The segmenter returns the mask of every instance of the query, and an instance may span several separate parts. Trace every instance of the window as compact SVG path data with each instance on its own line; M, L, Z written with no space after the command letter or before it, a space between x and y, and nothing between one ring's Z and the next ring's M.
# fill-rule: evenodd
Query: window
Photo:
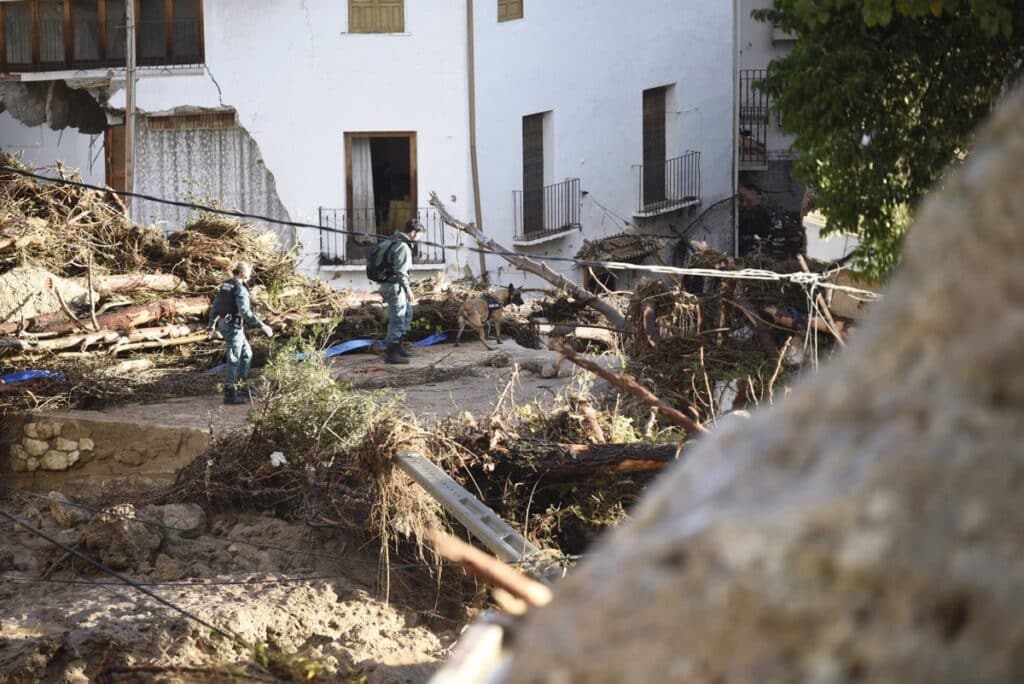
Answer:
M349 0L349 33L404 33L404 0Z
M500 22L524 18L523 8L524 0L498 0L498 21Z
M123 67L125 63L126 23L125 0L24 0L20 2L0 2L0 71L38 71L71 68ZM136 4L136 28L137 60L139 65L198 64L203 62L202 0L134 0Z
M522 125L523 220L524 232L528 234L542 230L544 221L544 187L545 183L544 126L545 113L523 116Z
M348 229L356 233L372 234L389 234L403 227L415 214L417 205L416 134L412 132L382 133L345 133L347 215ZM376 240L363 238L359 235L348 235L347 253L348 259L365 259Z

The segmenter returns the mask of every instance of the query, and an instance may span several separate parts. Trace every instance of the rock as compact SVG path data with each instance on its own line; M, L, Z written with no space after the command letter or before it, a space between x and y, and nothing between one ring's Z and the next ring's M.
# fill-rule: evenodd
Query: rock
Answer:
M165 554L159 554L149 575L154 581L177 581L186 576L186 572L185 565L171 558Z
M38 439L37 423L32 422L26 423L23 427L23 432L24 436L30 438L34 439Z
M58 491L52 491L47 495L51 500L49 504L50 511L53 517L62 527L70 528L90 519L92 514L86 509L71 504L68 498Z
M23 472L27 471L27 465L25 457L13 456L13 454L10 463L10 468L12 472Z
M59 451L70 452L78 450L78 442L73 440L69 440L63 437L59 437L56 439L55 448Z
M78 449L81 451L92 451L95 447L94 441L90 438L85 437L78 440Z
M76 450L77 451L72 451L67 454L68 466L69 468L80 460L80 452Z
M125 570L134 569L147 562L162 543L162 536L157 529L136 521L134 507L129 504L122 504L106 509L92 518L83 530L80 542L81 549L114 570Z
M34 457L29 457L26 461L26 470L33 472L38 469L39 465L39 460Z
M31 456L41 456L47 452L50 448L49 444L47 441L25 437L22 441L22 445L26 452Z
M200 532L206 529L207 519L204 509L197 504L185 503L183 504L151 505L142 508L139 512L139 518L161 523L171 528L187 532ZM170 534L176 534L171 530L167 530Z
M37 435L40 440L48 440L56 434L53 423L44 421L36 422L36 431Z
M68 454L60 451L51 450L46 452L40 460L40 467L45 470L58 471L62 471L67 469L69 465L68 458Z
M1024 316L1020 274L1024 268L1024 206L1019 189L1024 157L1024 89L1018 88L999 108L967 157L922 204L906 239L903 263L887 294L846 349L815 376L803 379L781 405L753 412L751 420L719 426L651 485L630 521L606 535L556 589L552 604L527 614L497 681L504 682L818 682L927 682L931 684L1024 682L1024 439L1024 364L1020 353Z

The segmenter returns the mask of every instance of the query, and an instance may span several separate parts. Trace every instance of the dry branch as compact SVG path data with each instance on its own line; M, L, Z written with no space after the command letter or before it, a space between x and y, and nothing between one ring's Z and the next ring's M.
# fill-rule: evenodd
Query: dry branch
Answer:
M464 565L474 574L493 586L501 588L533 607L538 607L551 603L552 591L546 586L519 572L500 560L485 553L449 534L435 530L430 537L438 554L450 561Z
M598 375L616 387L627 392L642 401L668 420L692 433L704 433L709 432L705 427L666 404L650 391L642 386L629 376L616 374L581 356L555 340L551 340L550 345L551 349L560 353L567 359L585 369Z
M598 297L557 273L545 264L537 262L525 256L516 255L498 243L484 235L472 222L466 223L457 220L451 215L435 193L430 193L430 204L438 210L444 223L472 236L480 246L496 253L517 268L534 274L558 288L568 292L579 301L601 313L616 329L624 332L628 330L629 324L622 312L609 302Z
M149 274L136 273L128 274L93 275L94 289L102 296L106 296L116 292L134 291L142 289L162 292L171 291L181 288L184 283L180 278L171 274ZM85 283L81 282L82 286L85 287Z

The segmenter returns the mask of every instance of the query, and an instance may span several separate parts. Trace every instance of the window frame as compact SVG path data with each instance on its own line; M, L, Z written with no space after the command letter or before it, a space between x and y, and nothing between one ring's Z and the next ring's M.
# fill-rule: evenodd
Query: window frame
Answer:
M405 0L348 0L348 33L361 35L372 34L406 34ZM362 23L356 24L353 20L354 10L359 11L369 10L373 17L372 26L364 27ZM400 11L399 16L401 21L396 25L385 25L382 16L386 10L396 6Z
M7 13L12 3L0 2L0 73L42 72L75 69L123 67L126 61L124 57L108 58L108 37L107 4L118 0L97 0L97 21L99 60L75 59L74 28L74 1L63 0L63 60L59 62L42 62L40 48L38 0L23 0L22 4L29 7L29 31L31 61L27 63L9 63L7 57ZM166 45L164 57L143 59L143 47L141 39L141 0L127 0L135 3L136 15L136 61L139 66L205 65L205 27L204 4L202 0L196 0L196 19L198 26L197 54L174 55L175 26L174 21L174 0L163 0Z
M523 19L525 15L525 0L497 0L497 21L501 23ZM514 7L518 7L518 14L514 14L510 13ZM503 9L505 14L502 15Z

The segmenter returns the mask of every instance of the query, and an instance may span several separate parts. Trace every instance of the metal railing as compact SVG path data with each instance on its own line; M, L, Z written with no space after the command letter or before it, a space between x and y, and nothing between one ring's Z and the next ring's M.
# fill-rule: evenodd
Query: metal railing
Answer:
M687 150L683 155L655 165L633 165L636 180L637 214L654 214L699 204L701 191L700 152Z
M0 28L0 72L24 72L71 68L105 68L125 66L125 29L123 22L109 21L101 27L97 16L67 20L36 19L33 37L33 24L29 15L0 6L3 24ZM200 18L190 17L170 20L137 22L137 63L141 66L181 66L202 64L204 60L203 47L203 27Z
M365 264L369 253L379 241L378 236L390 234L402 228L411 216L409 210L328 208L319 207L319 225L327 230L320 230L320 265L333 265ZM413 259L414 264L446 264L444 224L437 209L430 207L416 208L416 217L426 230L414 252ZM363 235L351 235L335 232L339 230L356 232Z
M533 190L513 191L515 223L515 240L528 240L580 228L580 179L574 178Z
M767 162L767 136L769 120L768 98L766 93L757 88L757 84L765 79L766 69L739 70L739 132L738 140L740 164L748 166L764 166Z

